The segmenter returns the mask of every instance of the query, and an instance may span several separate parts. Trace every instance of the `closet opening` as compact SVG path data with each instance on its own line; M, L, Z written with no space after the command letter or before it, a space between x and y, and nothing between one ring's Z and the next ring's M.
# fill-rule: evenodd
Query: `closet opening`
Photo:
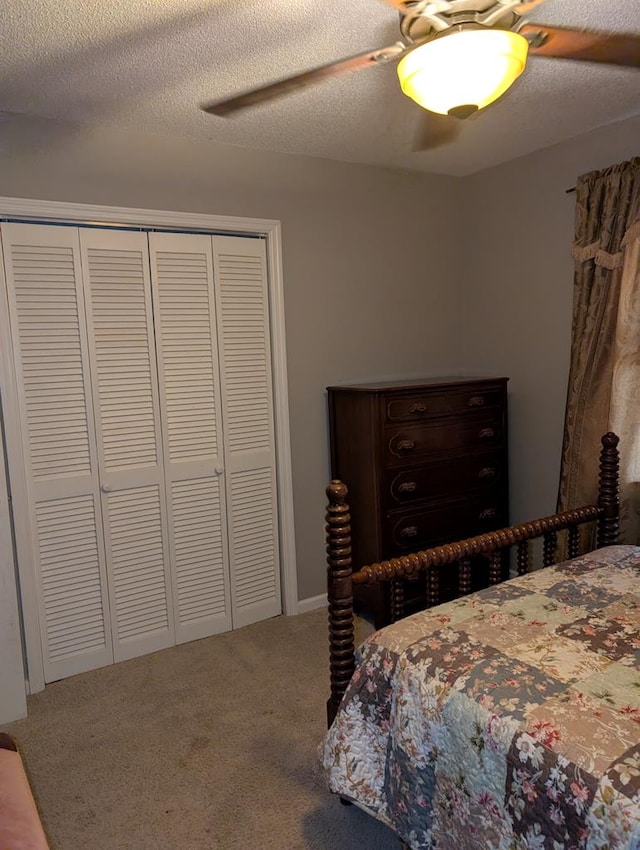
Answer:
M2 385L11 413L6 424L6 450L13 494L13 512L30 691L64 676L252 623L282 613L297 613L279 228L276 222L5 200L1 207L2 269ZM37 203L39 213L24 211Z

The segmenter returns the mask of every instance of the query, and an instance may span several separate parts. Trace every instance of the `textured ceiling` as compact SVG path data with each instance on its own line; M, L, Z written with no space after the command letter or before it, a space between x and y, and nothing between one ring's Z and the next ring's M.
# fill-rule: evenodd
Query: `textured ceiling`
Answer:
M393 64L371 68L332 79L232 118L211 117L200 111L199 105L349 55L394 43L399 37L397 12L381 0L137 0L4 0L0 3L3 35L0 56L0 110L87 123L109 123L133 129L211 139L221 143L463 176L640 112L640 71L532 57L525 73L504 100L466 125L459 141L430 152L411 153L412 140L420 109L401 94ZM640 32L640 0L549 0L530 17L547 23Z

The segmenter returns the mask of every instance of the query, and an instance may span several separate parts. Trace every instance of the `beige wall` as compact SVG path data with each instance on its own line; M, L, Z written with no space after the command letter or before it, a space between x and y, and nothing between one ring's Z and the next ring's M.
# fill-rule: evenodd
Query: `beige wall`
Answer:
M358 380L467 372L510 375L512 516L517 521L554 509L566 386L571 316L573 196L564 194L579 174L639 154L640 118L634 118L463 180L235 148L205 142L85 128L55 122L23 121L5 130L0 151L0 195L278 219L282 222L294 495L300 599L316 596L324 591L324 556L322 536L323 492L329 471L324 388L329 384Z
M325 574L323 538L324 490L329 477L325 386L349 381L445 372L454 366L457 343L451 332L458 309L455 287L452 223L460 204L460 183L457 179L406 173L302 157L273 154L186 140L144 136L110 130L92 131L60 123L35 121L16 124L0 152L0 195L275 219L282 221L285 302L299 598L304 599L325 592Z
M465 321L467 364L488 371L496 370L511 377L510 386L512 520L517 522L555 510L570 346L573 266L570 251L572 239L575 196L564 191L574 185L578 175L640 155L640 116L598 130L464 180L466 229L461 280L464 291L461 313Z

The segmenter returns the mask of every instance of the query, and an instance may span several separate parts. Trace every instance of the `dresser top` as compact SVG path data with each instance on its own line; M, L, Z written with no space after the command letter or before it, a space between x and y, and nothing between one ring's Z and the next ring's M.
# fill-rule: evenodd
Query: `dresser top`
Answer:
M489 383L506 383L509 379L505 377L475 376L441 376L389 381L383 381L326 387L330 391L360 391L364 392L412 389L427 387L442 387L457 386L466 384Z

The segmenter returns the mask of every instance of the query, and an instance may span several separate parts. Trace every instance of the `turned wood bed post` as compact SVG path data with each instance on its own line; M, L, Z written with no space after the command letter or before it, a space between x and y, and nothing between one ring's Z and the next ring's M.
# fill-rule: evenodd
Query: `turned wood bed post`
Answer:
M618 544L619 528L619 454L618 449L619 437L610 431L602 437L602 447L600 455L600 462L598 496L598 507L600 511L597 526L597 548Z
M351 543L351 532L349 508L346 502L347 488L341 481L333 480L326 490L329 502L326 517L326 531L328 574L328 597L329 649L331 694L327 702L327 720L330 727L354 671L355 661L352 572Z

